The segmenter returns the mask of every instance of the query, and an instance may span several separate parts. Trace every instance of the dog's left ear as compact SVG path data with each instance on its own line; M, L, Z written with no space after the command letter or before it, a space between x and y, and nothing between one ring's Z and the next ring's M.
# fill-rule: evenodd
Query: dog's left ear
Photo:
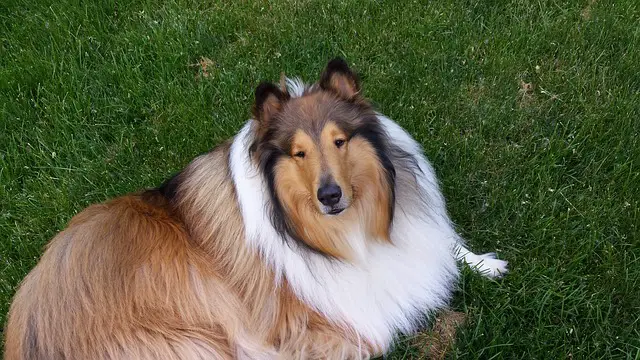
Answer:
M354 99L359 93L360 89L359 80L356 74L351 70L346 62L341 58L333 58L327 65L321 76L319 84L322 89L333 92L345 99L350 100Z

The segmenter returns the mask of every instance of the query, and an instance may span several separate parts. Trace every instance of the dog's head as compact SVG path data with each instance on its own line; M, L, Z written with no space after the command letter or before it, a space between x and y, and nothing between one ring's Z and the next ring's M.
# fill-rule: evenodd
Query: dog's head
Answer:
M393 215L395 170L389 157L387 136L370 104L361 96L358 78L343 60L335 59L329 62L318 83L306 88L300 96L291 97L286 90L270 83L261 83L256 90L253 114L256 121L256 139L251 148L255 159L259 164L271 192L273 211L272 218L276 228L312 249L334 257L349 258L355 244L349 244L349 232L363 229L370 238L388 240L389 227Z

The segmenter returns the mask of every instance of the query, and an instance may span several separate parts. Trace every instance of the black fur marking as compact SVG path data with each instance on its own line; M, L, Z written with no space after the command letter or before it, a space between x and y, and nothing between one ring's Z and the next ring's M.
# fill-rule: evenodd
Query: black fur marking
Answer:
M320 81L320 85L324 90L328 84L331 77L334 73L339 73L351 77L355 80L357 80L357 76L355 74L350 68L345 60L339 57L337 57L329 61L321 77Z
M163 182L157 189L165 198L173 203L177 196L179 188L182 182L182 172L178 172L168 179Z
M390 154L394 162L400 165L400 167L408 171L413 177L416 182L418 181L417 174L424 174L423 170L420 167L418 161L415 156L403 150L396 145L390 143L389 148Z
M258 86L255 91L255 102L258 108L262 107L261 106L270 94L274 94L276 97L281 98L281 96L284 96L280 89L276 85L272 83L267 81L262 81Z
M406 196L407 192L413 194L410 200L412 202L419 202L429 204L420 188L418 175L425 175L419 164L418 159L413 155L392 144L390 152L393 161L396 167L397 174L400 173L407 173L411 178L413 183L401 182L396 181L396 191ZM396 207L395 211L401 211L406 214L406 210L404 206L407 202L406 198L396 201ZM414 187L411 189L407 189L407 187Z

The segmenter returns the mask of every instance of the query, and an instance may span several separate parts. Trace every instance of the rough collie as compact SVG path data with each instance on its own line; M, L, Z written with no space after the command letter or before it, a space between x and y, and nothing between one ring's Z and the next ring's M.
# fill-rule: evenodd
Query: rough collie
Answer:
M399 334L415 332L435 310L447 305L458 276L457 260L463 260L491 278L506 272L507 263L490 254L476 255L467 250L452 226L433 170L418 145L398 124L376 112L361 94L358 79L342 59L331 60L317 83L308 86L296 79L281 80L280 87L266 82L256 88L253 116L232 140L193 160L185 169L158 188L94 205L79 213L49 244L37 266L26 277L13 300L6 329L5 359L361 359L385 354Z

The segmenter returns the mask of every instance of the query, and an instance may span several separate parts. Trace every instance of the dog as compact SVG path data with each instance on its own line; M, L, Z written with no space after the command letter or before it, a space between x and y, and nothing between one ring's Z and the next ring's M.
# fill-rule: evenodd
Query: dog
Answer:
M410 334L427 323L431 314L447 305L459 275L458 259L492 279L507 272L507 263L491 254L477 255L468 250L449 219L435 173L416 141L396 123L381 114L362 96L358 77L342 58L329 61L316 84L307 85L297 78L282 80L280 86L265 81L256 88L253 116L231 140L198 157L159 187L91 206L73 217L68 225L48 245L40 261L20 285L11 306L6 328L5 359L365 359L386 354L399 334Z

